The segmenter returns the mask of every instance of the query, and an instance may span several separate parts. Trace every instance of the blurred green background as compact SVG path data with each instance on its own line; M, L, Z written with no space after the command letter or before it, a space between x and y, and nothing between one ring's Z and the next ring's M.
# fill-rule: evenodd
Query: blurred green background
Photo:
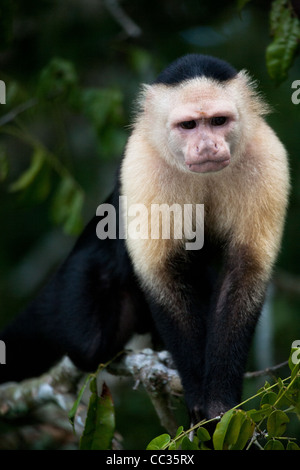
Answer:
M299 249L300 179L300 107L291 102L291 83L300 78L300 57L296 58L287 79L278 87L267 74L265 55L267 46L270 42L269 25L270 1L250 1L240 12L235 1L169 0L124 0L118 3L107 0L14 1L0 0L0 79L6 83L6 103L0 106L0 328L26 304L66 255L84 224L93 216L97 207L112 188L115 174L129 131L133 103L141 82L151 82L170 61L187 52L199 52L218 56L228 61L238 69L246 68L257 81L260 89L274 111L267 119L288 149L292 181L292 189L283 245L277 265L276 276L268 311L261 323L271 334L266 338L259 333L249 361L249 368L254 370L284 361L288 358L292 341L300 339L300 253ZM163 431L145 393L141 389L135 392L126 381L121 394L117 390L114 398L117 408L117 428L124 437L123 447L130 449L144 448L150 439ZM251 392L253 385L246 383L245 395Z

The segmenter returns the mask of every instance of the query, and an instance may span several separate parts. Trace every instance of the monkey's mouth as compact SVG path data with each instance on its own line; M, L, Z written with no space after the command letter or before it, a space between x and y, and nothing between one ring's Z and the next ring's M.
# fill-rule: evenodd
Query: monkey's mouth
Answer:
M195 163L196 162L194 162L190 164L186 162L187 167L191 172L200 173L215 172L219 171L229 165L230 162L230 158L226 157L228 158L226 158L222 160L207 160Z

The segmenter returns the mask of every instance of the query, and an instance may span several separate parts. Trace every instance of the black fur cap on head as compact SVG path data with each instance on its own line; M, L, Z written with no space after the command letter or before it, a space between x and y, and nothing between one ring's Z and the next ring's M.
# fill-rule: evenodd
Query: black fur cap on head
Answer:
M238 73L236 69L226 62L220 59L211 56L199 54L188 54L174 61L163 71L162 71L154 82L154 84L177 85L187 80L202 76L222 82L234 78Z

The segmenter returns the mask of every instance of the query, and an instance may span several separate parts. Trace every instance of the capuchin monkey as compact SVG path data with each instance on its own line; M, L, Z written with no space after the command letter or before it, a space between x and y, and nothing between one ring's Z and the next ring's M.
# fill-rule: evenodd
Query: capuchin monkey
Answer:
M29 306L0 336L6 345L7 364L0 367L0 380L4 382L41 374L64 355L68 355L77 367L86 371L93 371L120 351L135 332L156 332L172 355L181 378L187 405L192 421L214 417L241 402L243 375L251 342L281 241L288 196L289 180L286 150L263 118L269 111L245 71L238 72L224 61L206 55L190 54L179 59L167 67L151 85L145 85L140 93L131 135L128 141L118 174L115 190L105 203L115 210L117 224L129 227L133 215L120 204L120 196L126 199L127 207L147 208L139 213L140 236L98 237L107 214L100 211L87 226L69 256L40 294ZM187 249L188 235L179 227L182 237L178 236L178 219L169 237L151 237L151 207L156 204L179 207L204 205L204 245L198 249ZM203 222L203 216L192 222L192 235ZM169 220L170 226L176 220L173 215Z

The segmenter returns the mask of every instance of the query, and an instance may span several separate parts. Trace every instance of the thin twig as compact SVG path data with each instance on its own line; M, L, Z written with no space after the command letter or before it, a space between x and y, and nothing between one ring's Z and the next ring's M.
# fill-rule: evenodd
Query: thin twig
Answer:
M273 280L273 282L276 288L282 291L292 295L299 296L300 294L300 277L289 273L282 270L278 270L275 274Z
M285 362L278 364L272 367L267 368L263 370L251 372L246 372L244 375L245 378L250 378L262 376L267 375L272 375L272 373L281 368L287 365L288 365L288 361L285 361Z
M0 127L12 121L20 114L36 105L38 102L37 98L33 98L17 106L7 113L0 118Z
M103 0L107 8L116 21L120 24L129 37L139 37L142 33L141 29L127 14L119 4L118 0Z

